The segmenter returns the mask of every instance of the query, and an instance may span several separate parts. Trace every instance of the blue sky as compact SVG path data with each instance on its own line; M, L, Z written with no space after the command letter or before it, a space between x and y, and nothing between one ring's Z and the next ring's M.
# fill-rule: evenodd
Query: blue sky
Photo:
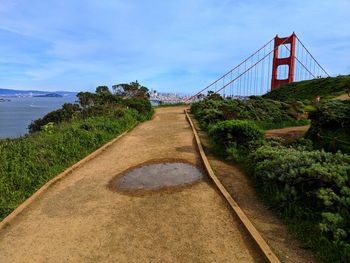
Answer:
M168 0L72 0L68 1L56 0L0 0L0 88L56 90L68 90L73 91L92 90L99 85L109 85L137 80L147 87L162 91L193 93L244 59L276 34L283 36L288 35L295 31L299 37L331 75L350 74L350 0L294 0L290 1L274 0Z

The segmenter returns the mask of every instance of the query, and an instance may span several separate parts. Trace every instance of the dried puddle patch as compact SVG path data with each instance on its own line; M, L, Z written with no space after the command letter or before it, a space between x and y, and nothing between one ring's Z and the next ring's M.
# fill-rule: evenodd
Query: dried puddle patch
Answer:
M128 170L115 178L110 182L109 186L112 190L122 192L133 194L147 194L145 193L161 190L175 190L195 183L203 178L202 172L196 167L188 163L176 162L170 162L166 163L162 163L150 164Z

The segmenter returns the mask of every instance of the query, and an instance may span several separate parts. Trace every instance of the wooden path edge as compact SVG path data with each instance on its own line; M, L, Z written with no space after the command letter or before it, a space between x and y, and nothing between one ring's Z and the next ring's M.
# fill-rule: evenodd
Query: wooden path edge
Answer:
M207 158L200 140L199 136L186 109L185 111L186 117L193 131L198 149L202 160L206 170L208 174L216 186L234 211L237 216L248 232L259 248L263 255L264 255L268 262L273 263L279 263L281 262L263 238L243 211L222 184L215 174Z
M4 228L10 224L13 220L27 208L45 192L52 186L59 181L69 175L75 170L83 165L89 161L95 158L105 151L108 148L125 135L134 129L139 123L137 123L129 129L116 137L85 157L65 170L61 173L57 175L47 182L28 198L20 205L0 222L0 230Z

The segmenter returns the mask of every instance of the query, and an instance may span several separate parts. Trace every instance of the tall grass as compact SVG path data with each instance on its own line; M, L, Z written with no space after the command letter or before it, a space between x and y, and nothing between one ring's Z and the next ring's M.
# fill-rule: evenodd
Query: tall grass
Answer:
M111 114L107 116L98 116L75 120L57 125L52 128L16 139L0 140L0 219L2 219L10 213L20 204L50 179L104 144L113 138L136 125L140 114L133 109L127 109L117 116Z

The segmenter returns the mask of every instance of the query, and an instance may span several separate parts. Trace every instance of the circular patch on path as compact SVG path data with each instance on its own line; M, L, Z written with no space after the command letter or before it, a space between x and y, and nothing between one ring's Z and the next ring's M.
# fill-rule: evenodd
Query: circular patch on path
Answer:
M139 194L161 190L169 190L194 184L203 178L202 172L195 166L187 163L179 162L166 162L162 163L149 164L131 169L128 170L112 180L109 185L112 189L117 191L131 193Z

